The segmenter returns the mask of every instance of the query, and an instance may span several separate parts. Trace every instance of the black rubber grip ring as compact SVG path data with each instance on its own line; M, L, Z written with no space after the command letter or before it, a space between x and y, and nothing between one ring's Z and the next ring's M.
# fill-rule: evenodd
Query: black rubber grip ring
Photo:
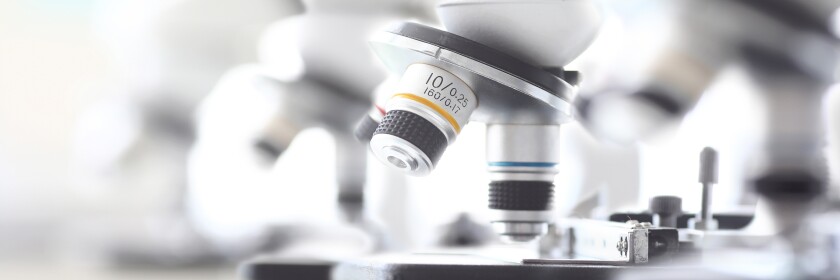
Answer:
M269 141L270 140L263 139L256 142L254 146L259 153L261 155L267 158L272 161L277 159L283 152L284 148Z
M646 88L634 94L639 98L648 102L656 106L661 109L665 112L671 115L677 115L682 112L683 112L685 108L678 101L671 97L663 90L658 89L654 88Z
M825 180L814 175L803 172L774 172L758 178L753 182L755 190L757 193L772 200L781 201L781 200L794 201L809 201L825 194L827 184Z
M809 10L805 1L800 2L798 1L772 0L752 1L754 0L738 0L733 2L743 5L752 10L757 11L795 28L809 30L834 40L837 38L832 31L829 23L830 19L820 17L820 15Z
M365 115L358 123L354 131L354 135L356 139L364 143L366 143L370 141L379 124L379 123L372 118L368 115Z
M536 181L494 181L490 183L489 198L489 208L503 210L518 210L541 211L550 209L553 196L553 188L554 186L552 182Z
M443 132L426 119L412 112L400 110L391 110L386 113L373 135L382 134L392 135L405 140L419 148L422 152L426 154L431 161L435 166L448 145L447 140Z
M356 192L345 191L343 192L339 191L337 201L342 204L359 204L359 205L363 204L364 200L364 194L361 192L354 191Z
M680 197L672 196L657 196L650 199L649 204L649 209L652 213L657 214L673 214L682 212L682 200Z

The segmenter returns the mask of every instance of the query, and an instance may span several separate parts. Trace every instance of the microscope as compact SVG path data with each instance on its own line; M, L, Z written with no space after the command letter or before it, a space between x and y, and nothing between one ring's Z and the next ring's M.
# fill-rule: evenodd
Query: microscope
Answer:
M491 226L500 239L527 249L533 254L506 254L484 250L375 255L341 262L333 269L316 271L314 266L251 265L248 271L252 279L280 279L288 277L323 279L837 279L839 232L818 230L837 210L829 205L827 166L824 153L823 95L834 82L838 56L836 34L831 23L840 4L833 1L768 0L764 1L673 1L666 4L674 11L675 35L670 46L660 52L650 70L623 74L641 76L629 84L583 85L579 73L565 68L589 47L605 15L595 1L579 0L446 0L437 5L442 29L411 22L396 23L370 37L370 47L395 79L380 89L375 105L354 131L357 138L367 141L371 154L384 164L414 177L431 175L446 151L470 121L486 124L486 162L490 178L488 204ZM700 172L697 187L703 206L699 213L685 213L680 196L653 196L646 212L612 214L608 220L558 217L551 210L559 158L558 149L560 127L577 119L597 137L618 142L639 141L684 118L718 79L718 75L733 64L744 68L763 98L767 125L754 160L759 168L744 181L760 199L753 215L744 216L717 214L711 207L712 192L718 182L718 152L710 147L700 151ZM582 99L577 89L597 92Z
M236 1L222 0L200 1L99 1L93 16L96 30L121 75L114 77L102 91L108 91L79 119L74 146L74 176L79 178L80 192L110 207L96 211L107 215L96 218L109 220L107 238L96 237L97 243L104 242L103 253L112 265L132 267L174 267L197 266L221 263L235 252L211 249L211 242L196 229L196 222L190 214L187 184L187 155L195 138L193 112L212 87L213 82L232 66L256 60L255 46L261 29L276 20L290 15L299 5L271 0Z
M371 33L390 21L409 18L427 19L426 3L422 1L359 1L303 0L303 13L273 23L263 35L260 46L260 63L238 66L227 72L210 95L203 102L198 114L198 139L190 157L193 204L205 225L204 230L216 240L219 247L232 249L250 247L254 240L265 239L273 244L262 245L261 255L241 264L246 278L260 278L265 267L292 267L312 265L327 270L339 259L384 250L391 246L380 225L370 219L366 211L365 187L367 179L367 147L353 137L353 126L369 107L372 93L386 78L386 74L370 52L367 40ZM287 156L304 131L313 128L327 132L335 144L334 163L327 157L318 161L319 167L327 166L335 172L336 196L331 199L338 209L318 209L331 215L324 219L295 218L311 213L298 213L282 207L279 212L267 211L266 206L250 206L250 194L262 191L258 187L267 183L254 178L266 178L279 158ZM349 240L352 248L331 248L326 252L301 246ZM245 215L230 215L234 211L243 212L242 208L247 208ZM340 221L329 220L337 212ZM323 171L307 170L306 175ZM282 204L279 198L270 203ZM285 188L297 192L294 187Z
M558 153L554 148L558 140L559 126L573 119L573 103L579 74L573 71L567 71L562 68L581 53L595 37L601 18L598 8L589 1L552 1L516 3L512 2L450 1L438 5L440 18L447 31L415 23L399 23L372 37L371 47L391 72L400 77L382 110L384 114L370 136L370 151L383 163L417 177L430 174L448 146L454 142L463 127L471 121L486 123L487 127L487 157L488 171L491 175L489 207L496 213L492 223L495 231L504 238L515 241L529 241L545 234L548 228ZM527 16L529 21L514 20Z
M385 164L412 176L423 176L431 174L448 146L454 142L463 128L471 121L487 123L487 150L488 170L491 175L489 206L495 213L492 226L502 238L515 242L527 242L547 234L550 223L554 176L558 173L556 165L558 155L555 149L561 125L573 120L575 94L579 76L577 72L564 70L563 67L585 50L595 37L601 20L600 9L591 1L449 1L438 6L441 21L447 31L414 22L398 22L370 37L370 48L394 78L380 88L377 103L356 129L356 137L368 143L370 152ZM275 264L249 265L247 273L251 279L273 279L298 273L291 267ZM528 22L516 19L531 18Z
M446 31L412 23L397 24L371 39L372 48L391 72L402 75L370 137L370 150L381 162L415 176L429 175L446 149L470 120L487 124L487 162L491 176L489 206L496 214L492 221L495 232L510 242L525 242L543 237L543 246L562 251L558 256L545 254L537 258L509 256L504 258L467 254L415 254L373 257L341 264L331 275L337 279L515 279L837 279L837 233L814 230L814 222L832 209L827 206L828 181L824 147L823 96L835 79L838 55L836 34L831 23L840 4L833 1L676 1L664 5L674 5L677 38L663 51L648 74L633 85L610 85L612 92L576 100L577 73L562 68L589 45L601 21L598 8L590 1L443 1L437 8ZM733 65L744 67L764 98L766 129L755 161L759 167L747 183L761 200L753 217L720 217L710 209L712 188L717 181L717 152L710 147L700 152L700 182L703 210L686 220L679 197L663 196L652 198L646 222L628 217L619 220L556 219L549 213L557 158L554 150L559 126L577 117L598 137L623 141L643 139L669 122L679 122L695 105L724 68Z

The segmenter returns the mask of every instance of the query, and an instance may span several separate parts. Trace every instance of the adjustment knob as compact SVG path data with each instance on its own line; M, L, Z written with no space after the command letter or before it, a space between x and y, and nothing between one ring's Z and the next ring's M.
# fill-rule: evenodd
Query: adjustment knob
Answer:
M671 227L676 228L678 216L682 213L682 198L675 196L656 196L650 199L649 208L654 215L654 224L661 227Z
M372 117L368 115L366 115L359 121L354 131L354 135L356 139L364 143L368 143L371 139L377 128L380 123Z
M718 177L718 156L717 151L710 147L706 147L701 151L700 161L700 165L699 182L705 184L716 184Z

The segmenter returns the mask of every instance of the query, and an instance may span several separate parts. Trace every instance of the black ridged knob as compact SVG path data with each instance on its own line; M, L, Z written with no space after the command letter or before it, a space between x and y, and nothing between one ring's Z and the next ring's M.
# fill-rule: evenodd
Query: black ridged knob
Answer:
M261 158L268 162L272 163L277 160L284 151L284 147L277 143L275 143L267 139L262 139L254 143L254 147L257 151Z
M429 159L435 166L448 145L448 142L443 132L432 123L419 115L412 112L400 110L392 110L387 112L372 135L387 134L403 139L420 149Z
M369 115L365 115L358 123L354 131L354 135L356 139L364 143L366 143L370 141L379 124L376 120L375 120Z
M658 222L656 222L656 226L669 227L676 227L678 217L682 212L682 200L680 197L672 196L657 196L650 199L649 208L652 213L658 216Z
M489 198L489 208L500 210L513 210L542 211L551 209L551 204L553 196L553 188L554 186L552 182L536 181L494 181L490 183Z
M810 201L825 194L828 184L825 179L809 172L795 171L776 171L767 173L767 174L756 179L753 183L756 192L761 195L773 201Z

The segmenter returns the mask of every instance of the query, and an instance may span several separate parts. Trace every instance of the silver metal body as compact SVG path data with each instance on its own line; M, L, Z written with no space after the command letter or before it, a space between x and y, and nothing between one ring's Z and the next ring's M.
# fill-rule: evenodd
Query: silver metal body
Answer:
M593 263L620 264L644 264L653 260L660 261L668 261L673 258L679 247L677 229L655 227L648 223L640 223L636 221L629 221L625 223L610 222L581 219L565 219L560 227L565 238L565 245L570 249L567 253L572 260L581 261L589 261ZM538 263L549 264L555 262L559 264L565 263L566 259L542 259Z
M524 221L510 221L510 220L491 222L493 231L501 237L503 241L510 242L526 242L533 241L535 238L543 236L547 234L549 228L548 223L542 220L537 220L534 222L527 221L527 217Z
M371 148L379 158L383 158L393 167L403 170L408 170L413 174L420 176L430 174L434 165L429 157L413 144L401 138L389 135L378 135L370 141Z
M486 157L488 164L488 170L491 181L536 181L553 182L558 171L554 164L558 163L559 155L556 149L560 131L559 125L531 125L487 124ZM517 210L492 210L491 222L496 233L503 237L512 236L518 241L529 241L537 237L545 235L549 224L553 221L552 210L535 211Z
M506 162L511 163L555 163L559 161L559 155L556 144L559 140L560 125L522 125L500 124L488 124L486 132L486 158L488 163ZM491 175L491 180L498 181L510 180L521 181L540 181L553 182L558 171L555 166L498 166L490 165L487 170Z

